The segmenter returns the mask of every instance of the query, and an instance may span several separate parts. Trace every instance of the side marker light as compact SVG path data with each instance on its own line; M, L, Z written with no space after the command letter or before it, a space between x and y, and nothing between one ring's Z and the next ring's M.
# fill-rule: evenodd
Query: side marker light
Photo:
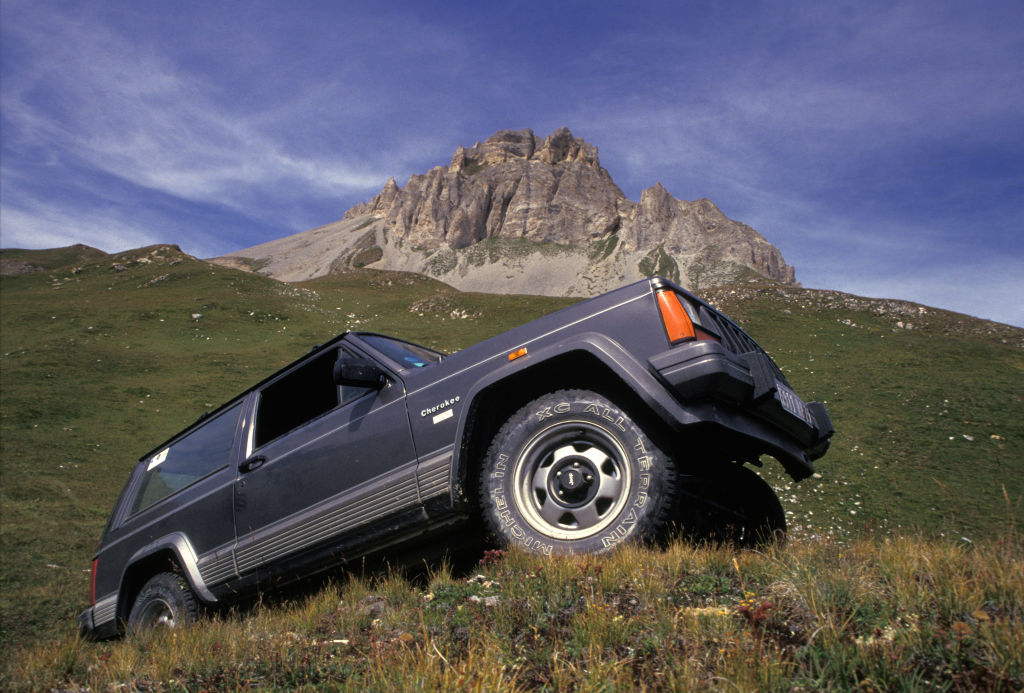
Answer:
M515 360L523 356L527 355L527 347L523 347L508 354L508 360L511 361Z

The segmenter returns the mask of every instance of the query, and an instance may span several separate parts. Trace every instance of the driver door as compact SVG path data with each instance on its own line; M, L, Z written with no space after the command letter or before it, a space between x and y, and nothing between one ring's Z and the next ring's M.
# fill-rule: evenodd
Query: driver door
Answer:
M255 413L234 489L235 557L239 576L280 561L295 560L298 569L301 554L328 545L342 546L348 532L419 503L415 481L416 459L406 409L403 382L390 372L379 389L338 386L333 375L336 360L354 357L353 350L344 346L311 357L267 384L256 393Z

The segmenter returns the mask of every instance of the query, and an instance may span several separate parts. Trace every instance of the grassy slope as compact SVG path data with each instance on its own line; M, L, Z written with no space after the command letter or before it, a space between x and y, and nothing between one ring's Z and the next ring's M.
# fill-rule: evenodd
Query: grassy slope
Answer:
M126 253L61 271L0 278L0 399L0 447L2 571L0 590L1 643L47 633L59 622L67 629L85 600L88 561L112 505L136 458L211 408L348 327L393 332L441 349L453 350L568 304L564 299L464 295L431 280L369 272L311 282L310 288L289 286L263 277L194 261L165 246Z
M969 551L951 542L900 537L889 541L864 538L844 543L801 541L762 554L674 544L657 552L628 546L607 556L539 559L520 553L486 556L472 577L455 576L443 568L415 582L397 576L355 577L289 604L258 608L247 615L218 617L187 631L158 632L95 645L67 635L20 650L0 675L0 686L13 690L289 690L410 691L585 690L857 691L1018 690L1024 685L1024 653L1019 636L1024 614L1024 548L1018 538L980 542Z
M1006 519L1003 487L1015 503L1017 521L1023 518L1020 500L1024 493L1024 330L903 302L868 300L839 293L763 286L712 290L707 297L745 327L775 357L796 390L805 397L826 401L837 430L830 452L816 465L824 477L798 485L792 495L783 494L792 523L825 534L878 527L894 530L917 530L974 538L990 534Z
M100 261L108 255L100 250L81 244L66 247L40 250L9 248L0 249L0 264L11 267L14 271L5 271L9 274L20 274L24 271L56 270Z
M0 279L0 341L2 556L0 595L4 647L52 632L68 633L85 600L88 560L106 516L135 458L215 405L344 328L390 331L444 350L457 349L571 302L563 299L459 293L437 282L403 275L367 272L287 286L259 276L202 264L165 247L134 251L75 268ZM1013 504L1023 494L1024 422L1020 422L1020 385L1024 371L1020 329L1000 328L988 335L981 322L932 311L927 327L899 328L908 316L842 295L768 287L715 293L712 297L773 353L802 396L827 400L839 431L830 454L819 463L823 477L793 486L766 465L764 474L775 483L799 535L846 535L864 528L905 529L979 537L997 535L1008 524L1002 484ZM1019 501L1008 512L1020 522Z

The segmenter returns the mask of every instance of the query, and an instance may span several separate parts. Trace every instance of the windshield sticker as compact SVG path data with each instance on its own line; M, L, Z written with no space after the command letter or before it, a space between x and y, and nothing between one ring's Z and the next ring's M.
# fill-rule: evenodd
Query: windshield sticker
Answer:
M169 448L166 448L152 457L147 467L147 472L153 469L165 461L169 453Z

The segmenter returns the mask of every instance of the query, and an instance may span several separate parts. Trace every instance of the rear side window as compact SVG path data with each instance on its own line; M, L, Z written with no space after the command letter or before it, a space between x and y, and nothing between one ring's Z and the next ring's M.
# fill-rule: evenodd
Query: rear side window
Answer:
M237 423L241 408L239 403L149 458L146 469L131 508L129 512L135 513L147 508L171 494L228 465Z

